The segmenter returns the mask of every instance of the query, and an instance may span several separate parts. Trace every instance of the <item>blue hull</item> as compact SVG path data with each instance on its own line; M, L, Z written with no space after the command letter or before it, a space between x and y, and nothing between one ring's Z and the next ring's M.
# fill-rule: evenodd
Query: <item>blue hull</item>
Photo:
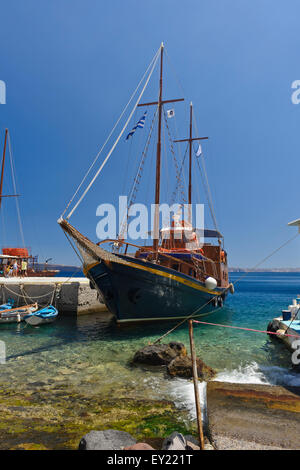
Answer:
M25 322L34 326L36 326L42 324L53 323L51 322L55 321L58 315L58 311L57 310L54 306L50 305L51 306L45 307L45 308L27 315L24 318Z
M120 259L126 260L127 264L110 261L101 261L85 268L85 275L91 279L101 293L107 307L116 317L118 322L124 322L154 320L167 320L183 318L192 315L196 317L213 313L224 303L228 290L224 288L217 288L213 291L208 290L203 283L187 275L178 272L172 269L119 254Z

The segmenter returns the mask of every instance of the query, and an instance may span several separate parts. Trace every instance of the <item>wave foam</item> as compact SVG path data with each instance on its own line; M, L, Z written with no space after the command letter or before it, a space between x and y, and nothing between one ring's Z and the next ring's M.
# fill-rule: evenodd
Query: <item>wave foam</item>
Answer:
M215 381L245 384L263 384L300 387L300 374L284 368L276 366L264 366L254 362L231 370L225 370L217 374ZM195 420L196 416L193 382L178 378L171 381L171 390L169 390L171 399L178 408L183 408L187 410L191 418ZM199 388L203 421L207 420L207 382L199 382Z
M224 382L250 384L261 384L276 385L300 387L300 374L284 368L276 366L266 366L260 365L255 362L253 362L244 366L239 366L237 369L231 370L226 369L218 374L215 380Z
M183 408L188 410L189 414L192 419L196 418L195 402L194 393L194 387L193 382L188 381L184 379L176 378L176 384L174 384L175 380L172 383L171 398L172 400L178 408ZM199 382L199 387L200 401L202 416L203 421L206 421L206 396L207 382Z

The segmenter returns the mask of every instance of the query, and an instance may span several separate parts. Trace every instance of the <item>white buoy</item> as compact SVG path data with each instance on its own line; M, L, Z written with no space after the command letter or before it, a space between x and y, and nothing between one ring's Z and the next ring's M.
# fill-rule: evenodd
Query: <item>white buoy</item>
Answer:
M216 288L217 287L217 283L216 279L215 279L212 277L208 277L205 281L205 285L207 289L212 290Z

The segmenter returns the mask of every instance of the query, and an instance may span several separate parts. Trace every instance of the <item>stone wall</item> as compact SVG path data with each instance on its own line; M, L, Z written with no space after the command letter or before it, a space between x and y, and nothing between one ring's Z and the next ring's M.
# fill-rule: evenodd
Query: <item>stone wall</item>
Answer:
M79 315L93 313L103 312L107 311L106 307L96 290L90 288L89 280L85 278L75 278L71 279L58 277L44 278L0 278L0 302L3 303L9 298L13 298L18 306L37 301L41 305L45 305L51 303L54 289L56 289L55 304L61 314L75 314Z

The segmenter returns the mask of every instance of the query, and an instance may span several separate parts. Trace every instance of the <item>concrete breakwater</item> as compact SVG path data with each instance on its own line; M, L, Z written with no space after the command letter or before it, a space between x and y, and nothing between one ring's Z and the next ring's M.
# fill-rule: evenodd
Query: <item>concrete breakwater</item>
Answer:
M75 314L79 315L102 312L106 312L110 315L105 305L96 290L90 288L89 280L85 278L45 277L29 277L27 278L0 278L0 302L3 303L9 298L15 299L16 305L22 305L37 301L39 304L44 305L51 303L55 304L61 314Z
M299 449L300 414L300 387L286 387L265 385L241 384L236 384L213 381L208 383L207 390L207 405L210 436L216 448L221 449Z

